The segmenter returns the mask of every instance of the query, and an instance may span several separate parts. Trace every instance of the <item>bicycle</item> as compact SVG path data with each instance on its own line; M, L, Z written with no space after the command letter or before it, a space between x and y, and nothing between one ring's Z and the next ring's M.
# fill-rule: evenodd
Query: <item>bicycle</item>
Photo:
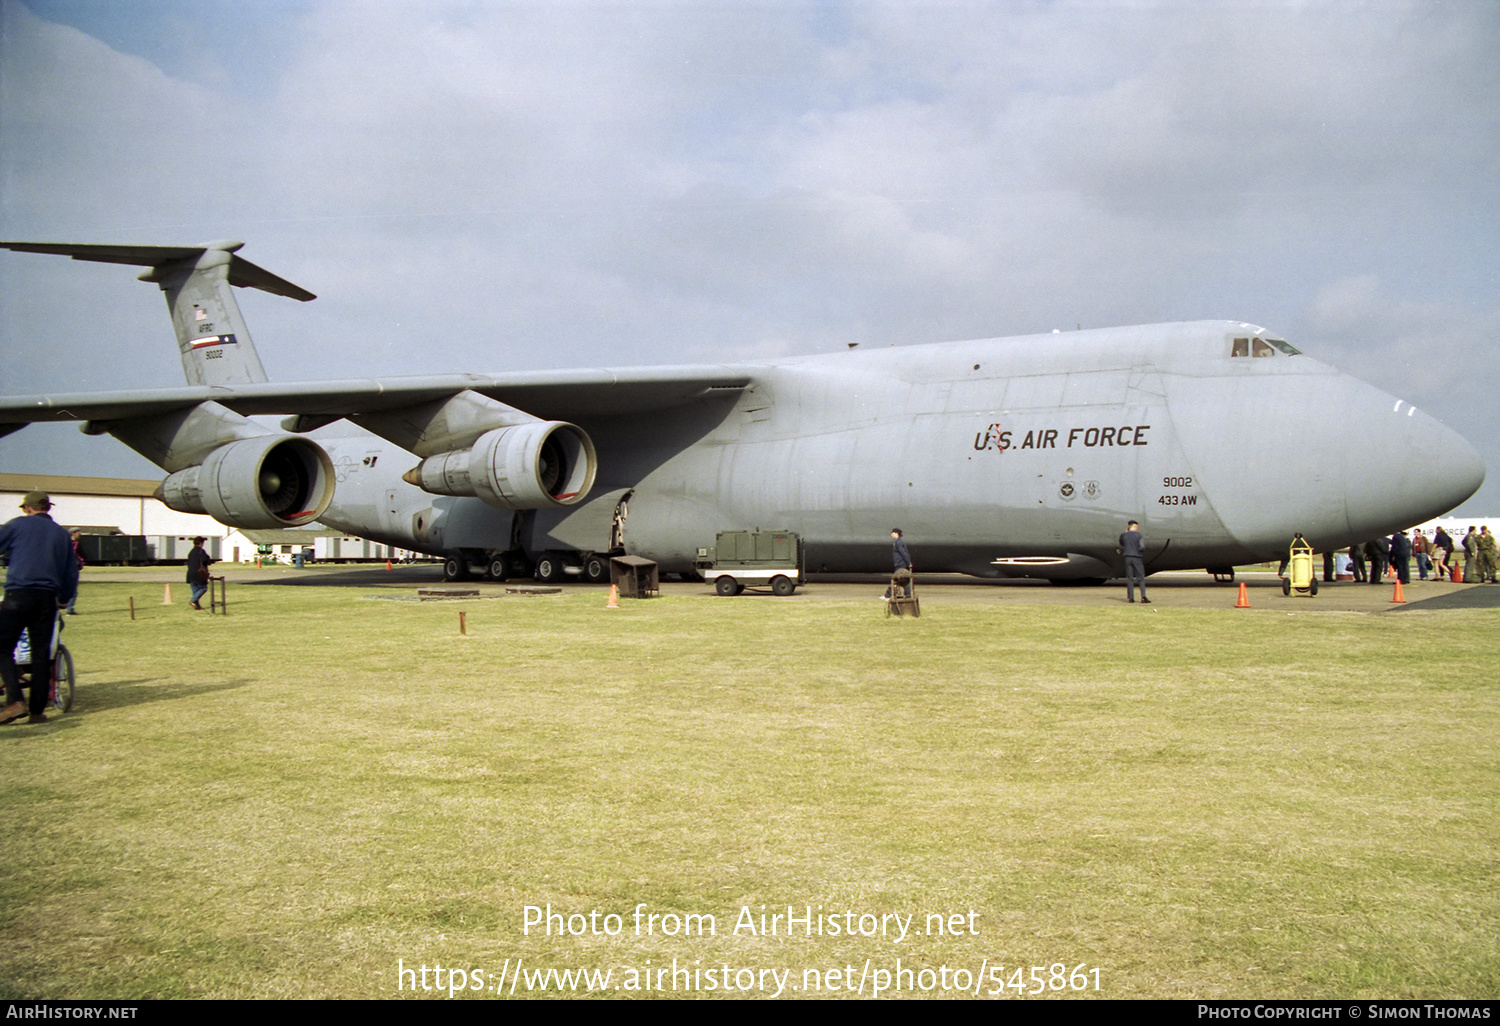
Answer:
M65 713L72 709L75 693L75 671L73 659L66 646L61 643L60 638L65 622L60 609L55 620L51 649L51 675L48 706L58 712ZM19 682L23 690L31 687L30 668L31 661L29 632L23 630L15 650L15 658Z

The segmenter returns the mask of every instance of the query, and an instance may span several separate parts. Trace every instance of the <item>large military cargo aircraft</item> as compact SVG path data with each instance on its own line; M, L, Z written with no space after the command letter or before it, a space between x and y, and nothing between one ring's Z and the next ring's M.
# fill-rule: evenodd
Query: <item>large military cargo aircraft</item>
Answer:
M664 571L690 573L696 553L722 530L773 527L802 535L809 572L888 572L890 529L902 527L921 571L1075 581L1119 576L1118 535L1135 518L1147 540L1147 571L1192 568L1224 573L1235 564L1279 558L1298 531L1321 552L1405 528L1450 510L1481 487L1486 467L1473 447L1424 412L1309 357L1263 328L1232 321L1177 323L843 352L755 363L280 383L268 382L231 289L245 286L304 301L315 296L238 256L239 242L184 247L0 243L6 249L147 267L140 277L164 291L189 385L143 391L0 398L0 435L37 421L82 420L84 432L112 434L168 473L158 494L172 509L207 514L233 527L294 527L315 521L391 545L446 557L447 574L603 579L611 552L656 559ZM280 430L249 418L280 414Z

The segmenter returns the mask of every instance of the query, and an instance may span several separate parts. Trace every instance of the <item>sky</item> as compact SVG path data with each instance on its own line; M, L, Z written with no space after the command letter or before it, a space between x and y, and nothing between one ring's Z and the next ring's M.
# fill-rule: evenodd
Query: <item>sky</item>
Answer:
M1480 448L1491 480L1460 512L1500 516L1500 5L1490 0L1095 2L504 2L497 0L0 0L0 239L169 245L243 239L241 256L318 294L311 304L243 290L238 295L267 372L278 379L739 361L884 345L1195 319L1244 319L1436 416ZM180 386L183 375L162 297L127 267L0 254L0 393ZM37 425L0 440L0 472L159 477L157 469L109 438L85 438L72 425Z

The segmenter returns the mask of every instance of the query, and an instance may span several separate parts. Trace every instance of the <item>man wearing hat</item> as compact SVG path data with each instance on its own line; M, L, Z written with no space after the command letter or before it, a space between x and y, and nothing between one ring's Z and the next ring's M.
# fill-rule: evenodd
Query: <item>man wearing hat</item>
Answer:
M193 546L187 558L187 572L186 579L191 591L190 605L193 609L201 611L200 599L208 589L209 567L215 561L208 554L203 547L207 539L201 535L193 538Z
M21 503L23 514L0 527L0 555L9 559L4 598L0 605L0 676L4 680L6 705L0 712L0 723L10 723L28 712L18 681L13 652L23 630L29 632L32 680L28 723L44 722L50 674L50 652L56 612L75 597L80 571L68 532L50 518L51 499L45 492L35 491L26 494Z

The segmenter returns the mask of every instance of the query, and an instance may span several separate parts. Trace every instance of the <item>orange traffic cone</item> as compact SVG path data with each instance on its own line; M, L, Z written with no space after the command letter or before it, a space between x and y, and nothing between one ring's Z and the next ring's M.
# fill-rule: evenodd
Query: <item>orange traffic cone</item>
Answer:
M161 604L164 605L169 605L173 604L171 593L171 585L166 583L165 588L164 598Z
M1395 583L1393 596L1391 600L1392 604L1399 603L1406 603L1407 601L1404 597L1402 584L1398 577Z
M1243 581L1239 585L1237 602L1235 608L1251 608L1250 604L1248 600L1247 586Z
M605 608L612 609L618 609L619 605L618 596L619 598L618 587L616 584L611 584L609 599Z
M393 569L391 559L387 559L385 569L390 572Z

